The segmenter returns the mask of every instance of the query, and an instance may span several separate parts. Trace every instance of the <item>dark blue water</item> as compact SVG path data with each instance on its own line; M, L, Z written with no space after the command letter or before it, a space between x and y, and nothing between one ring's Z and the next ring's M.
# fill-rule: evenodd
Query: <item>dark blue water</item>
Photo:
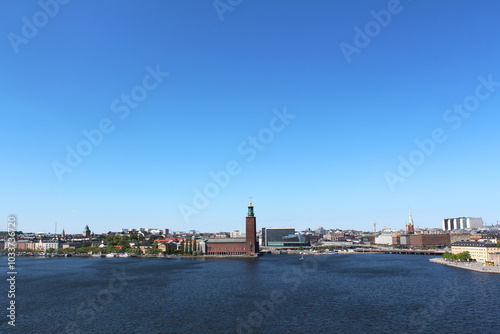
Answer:
M304 261L299 261L299 255L267 255L255 260L200 260L117 258L113 259L78 258L17 258L18 272L16 286L16 330L20 333L270 333L463 333L469 332L499 333L500 275L480 273L428 263L429 256L401 255L348 255L306 256ZM1 301L4 311L8 305L7 295L8 285L4 283ZM1 332L12 330L4 320ZM0 257L6 274L7 257Z

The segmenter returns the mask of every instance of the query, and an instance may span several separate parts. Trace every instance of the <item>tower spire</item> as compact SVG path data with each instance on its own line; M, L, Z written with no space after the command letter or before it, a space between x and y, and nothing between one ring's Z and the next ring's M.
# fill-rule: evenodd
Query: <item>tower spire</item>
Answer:
M248 217L253 217L254 215L253 207L252 202L253 201L250 201L250 203L248 207ZM253 197L249 197L250 199L251 200L252 198Z
M412 218L410 206L409 204L409 214L408 223L406 224L407 228L407 234L413 234L414 232L413 220Z

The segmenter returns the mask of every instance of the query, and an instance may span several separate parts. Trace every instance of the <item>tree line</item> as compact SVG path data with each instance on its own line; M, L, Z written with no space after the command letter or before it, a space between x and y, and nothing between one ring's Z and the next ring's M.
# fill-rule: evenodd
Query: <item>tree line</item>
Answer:
M453 254L449 252L446 252L442 255L443 259L455 260L462 261L470 260L471 258L470 254L468 251L466 251L456 254Z

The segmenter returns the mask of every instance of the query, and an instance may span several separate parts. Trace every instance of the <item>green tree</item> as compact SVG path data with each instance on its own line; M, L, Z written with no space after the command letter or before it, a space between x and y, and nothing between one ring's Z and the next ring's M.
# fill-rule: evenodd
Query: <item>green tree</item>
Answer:
M452 254L448 252L445 252L442 256L443 259L450 259L452 258Z
M467 251L465 251L458 254L458 259L461 260L467 260L471 259L470 253Z
M184 241L185 240L181 241L180 246L180 254L184 254Z
M74 250L76 251L74 252L79 253L88 253L90 251L90 247L81 247Z
M303 246L301 246L297 249L300 251L302 251L304 249Z
M500 248L500 237L497 241L497 248Z
M128 241L123 239L117 244L122 246L121 250L124 251L125 251L125 250L130 248L130 245Z
M162 252L161 251L161 250L157 248L151 248L147 250L146 249L146 254L150 254L157 255Z
M445 259L448 259L456 261L458 260L463 261L472 259L471 258L470 253L467 251L465 251L458 254L452 254L448 252L446 252L441 256Z

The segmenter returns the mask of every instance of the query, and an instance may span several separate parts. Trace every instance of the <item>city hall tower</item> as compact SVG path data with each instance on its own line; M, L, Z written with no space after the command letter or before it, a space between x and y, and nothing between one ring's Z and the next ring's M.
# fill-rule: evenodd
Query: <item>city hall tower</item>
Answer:
M247 253L251 254L255 254L259 252L259 247L257 239L256 222L256 218L254 215L254 208L251 201L248 207L248 214L246 218L246 247Z

